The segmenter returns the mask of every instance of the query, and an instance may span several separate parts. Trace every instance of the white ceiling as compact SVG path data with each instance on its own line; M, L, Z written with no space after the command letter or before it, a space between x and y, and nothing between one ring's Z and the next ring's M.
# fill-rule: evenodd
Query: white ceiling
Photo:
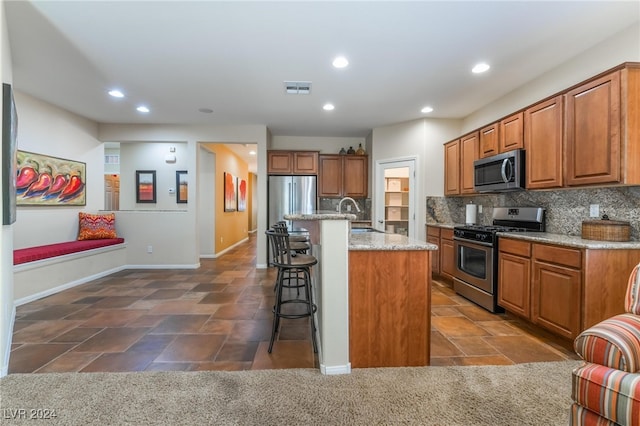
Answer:
M231 125L264 124L275 136L365 137L373 128L420 118L423 105L433 106L432 118L462 118L614 34L640 21L640 1L472 1L354 2L189 1L9 1L5 4L13 68L13 83L17 89L100 123L166 123ZM284 80L312 81L311 95L285 95ZM493 68L483 75L472 75L469 70L477 61L487 61ZM351 63L346 69L334 69L330 63L336 55L345 55ZM118 100L108 97L106 91L118 86L128 97ZM140 102L148 105L152 112L143 115L134 110ZM335 105L335 111L325 112L321 106L328 101ZM210 115L199 112L200 107L214 110Z

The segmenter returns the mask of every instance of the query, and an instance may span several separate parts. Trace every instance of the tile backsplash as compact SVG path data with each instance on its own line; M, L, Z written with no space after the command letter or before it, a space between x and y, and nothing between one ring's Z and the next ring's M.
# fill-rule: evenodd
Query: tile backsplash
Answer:
M487 194L465 197L426 197L426 223L465 223L465 205L472 202L482 207L482 213L478 213L477 224L491 224L492 220L493 207L541 207L545 208L547 232L566 235L581 236L582 221L598 219L589 217L590 204L598 204L600 215L606 214L610 219L631 222L631 240L640 240L640 186L624 187L577 189L567 189L551 191L523 191L494 194Z
M352 210L348 213L356 214L357 220L371 220L371 199L367 198L354 198L357 204L361 211L357 212L350 201L345 201L342 206L343 212L347 213L347 205L351 206ZM340 200L340 198L319 198L318 210L332 211L336 211Z

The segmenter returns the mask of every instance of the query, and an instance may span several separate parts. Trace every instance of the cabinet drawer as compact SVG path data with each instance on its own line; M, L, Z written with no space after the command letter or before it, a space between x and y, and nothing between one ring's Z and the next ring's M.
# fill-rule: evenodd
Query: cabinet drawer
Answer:
M427 226L427 236L435 237L439 238L440 236L440 228L432 226Z
M510 239L499 238L499 251L529 258L531 254L531 243Z
M441 234L440 234L442 239L446 239L453 240L453 229L442 229L440 230Z
M538 244L534 244L533 249L533 257L537 260L566 266L578 269L580 269L582 265L581 259L582 255L580 250L573 249L565 247L554 246Z

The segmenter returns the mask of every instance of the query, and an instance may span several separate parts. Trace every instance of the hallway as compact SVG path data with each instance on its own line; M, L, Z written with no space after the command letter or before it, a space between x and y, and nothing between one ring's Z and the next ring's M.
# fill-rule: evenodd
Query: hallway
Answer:
M267 353L272 321L274 269L260 270L255 269L256 237L252 233L248 241L216 259L202 259L198 270L126 270L18 307L15 321L9 368L9 373L154 371L187 370L235 370L291 368L313 368L318 362L311 346L308 320L284 320L272 354ZM432 324L431 365L464 365L505 364L576 359L569 342L559 340L509 315L491 314L457 295L445 284L434 281L432 288Z

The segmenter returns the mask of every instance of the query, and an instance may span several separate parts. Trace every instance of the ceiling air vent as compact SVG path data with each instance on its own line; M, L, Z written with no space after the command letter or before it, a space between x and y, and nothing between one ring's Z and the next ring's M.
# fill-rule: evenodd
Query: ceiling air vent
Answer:
M303 95L310 94L311 88L311 82L299 81L286 81L284 82L286 93L289 94L301 94Z

